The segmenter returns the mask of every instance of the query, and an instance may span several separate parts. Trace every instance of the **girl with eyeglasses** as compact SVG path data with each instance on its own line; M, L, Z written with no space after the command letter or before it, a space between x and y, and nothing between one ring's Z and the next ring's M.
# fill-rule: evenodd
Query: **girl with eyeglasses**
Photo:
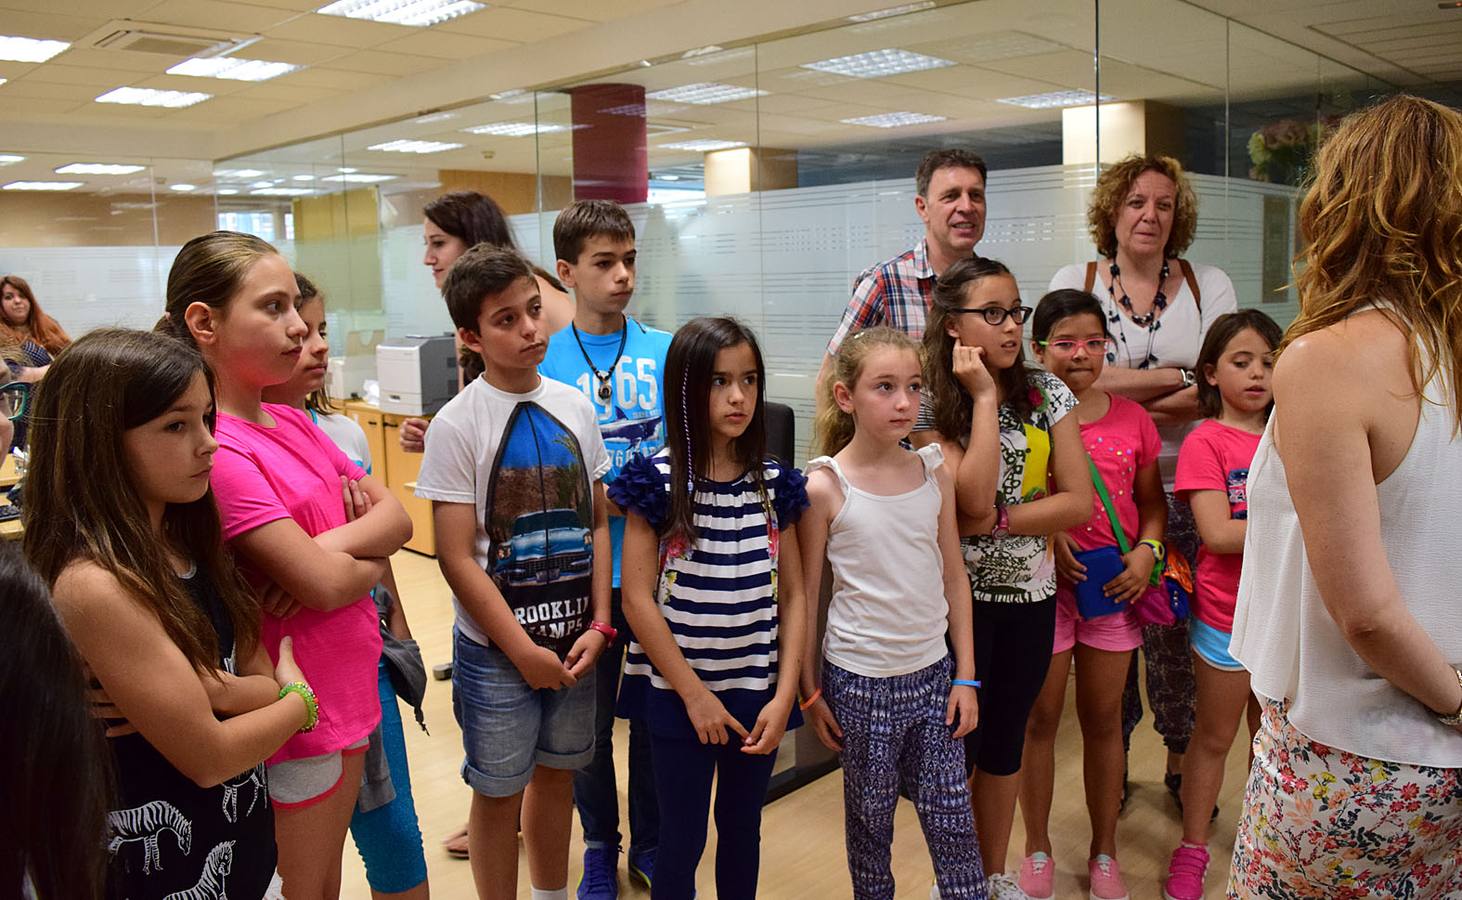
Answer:
M954 479L962 553L971 582L980 719L977 729L965 738L967 767L973 766L972 801L991 899L1024 897L1004 867L1016 803L1026 722L1047 673L1054 638L1056 574L1047 536L1083 524L1091 515L1091 482L1073 410L1078 401L1056 376L1025 364L1022 328L1031 308L1022 306L1016 281L1006 266L990 259L966 259L949 268L937 281L925 337L928 393L911 438L918 447L938 441Z
M1054 750L1071 668L1076 668L1076 706L1082 737L1084 780L1091 835L1088 863L1091 899L1118 900L1129 896L1116 859L1116 831L1123 782L1122 699L1127 669L1143 638L1134 607L1147 591L1152 570L1167 555L1162 540L1168 513L1158 463L1162 441L1152 418L1140 404L1097 386L1112 342L1099 301L1088 292L1056 289L1039 301L1032 322L1032 350L1043 365L1072 391L1078 402L1073 416L1079 424L1081 442L1108 498L1094 497L1087 522L1050 536L1058 577L1054 650L1042 690L1028 722L1020 800L1026 832L1026 855L1019 877L1020 888L1034 900L1050 900L1055 894L1049 822L1055 779Z

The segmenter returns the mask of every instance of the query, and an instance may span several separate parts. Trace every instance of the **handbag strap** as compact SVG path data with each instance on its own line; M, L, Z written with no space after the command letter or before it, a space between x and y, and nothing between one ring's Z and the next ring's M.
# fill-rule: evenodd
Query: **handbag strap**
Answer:
M1113 505L1107 488L1093 460L1088 456L1087 460L1094 487L1110 521L1117 544L1123 556L1130 552L1131 548Z

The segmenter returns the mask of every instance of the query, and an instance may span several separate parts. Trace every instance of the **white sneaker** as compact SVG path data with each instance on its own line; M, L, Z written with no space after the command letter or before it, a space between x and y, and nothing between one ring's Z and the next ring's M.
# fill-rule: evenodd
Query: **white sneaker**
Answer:
M1028 895L1020 888L1016 879L1008 874L1002 873L990 876L987 880L987 889L989 900L1029 900Z

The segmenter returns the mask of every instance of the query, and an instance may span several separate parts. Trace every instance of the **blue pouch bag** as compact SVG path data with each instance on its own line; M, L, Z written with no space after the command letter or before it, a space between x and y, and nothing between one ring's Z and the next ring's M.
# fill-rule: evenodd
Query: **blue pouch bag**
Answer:
M1083 619L1092 619L1118 612L1125 608L1126 604L1103 595L1104 586L1124 571L1125 567L1120 550L1115 546L1104 546L1088 550L1074 552L1075 559L1086 568L1086 580L1073 584L1078 612Z

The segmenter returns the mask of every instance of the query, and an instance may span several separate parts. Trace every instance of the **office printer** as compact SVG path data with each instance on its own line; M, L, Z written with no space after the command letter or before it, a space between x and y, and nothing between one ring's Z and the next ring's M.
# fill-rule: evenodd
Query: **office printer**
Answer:
M376 346L376 364L380 393L380 407L383 412L410 415L433 415L457 392L458 376L455 342L451 335L426 336L409 335L404 338L382 342Z

